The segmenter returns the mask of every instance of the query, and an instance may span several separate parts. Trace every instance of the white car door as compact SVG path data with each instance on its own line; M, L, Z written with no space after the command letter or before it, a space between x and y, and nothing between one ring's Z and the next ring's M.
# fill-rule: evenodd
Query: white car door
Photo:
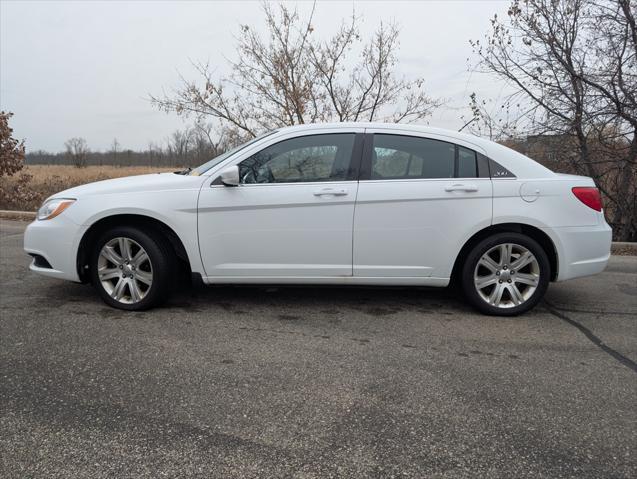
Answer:
M240 184L234 187L225 186L212 176L209 184L203 185L198 202L198 230L201 256L209 282L256 282L274 279L284 282L296 278L352 277L352 225L364 129L325 130L273 139L257 153L244 153L243 157L230 162L239 166Z
M477 147L442 136L368 128L367 133L354 221L354 277L449 278L455 258L464 243L472 234L492 223L492 183L488 173L487 158L480 153Z

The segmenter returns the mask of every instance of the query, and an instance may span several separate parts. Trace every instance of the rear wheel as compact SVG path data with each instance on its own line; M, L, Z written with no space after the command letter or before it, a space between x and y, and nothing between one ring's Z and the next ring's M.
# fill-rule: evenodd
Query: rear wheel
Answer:
M172 274L174 269L173 256L170 246L163 237L157 234L151 234L133 227L119 227L107 231L97 242L93 252L91 264L91 275L93 283L103 300L112 307L128 310L143 310L157 305L166 298L169 292Z
M468 255L462 270L462 285L467 299L481 312L492 315L509 316L523 313L533 308L542 298L547 290L550 277L550 266L546 253L536 241L524 235L516 233L499 233L484 240L477 244Z

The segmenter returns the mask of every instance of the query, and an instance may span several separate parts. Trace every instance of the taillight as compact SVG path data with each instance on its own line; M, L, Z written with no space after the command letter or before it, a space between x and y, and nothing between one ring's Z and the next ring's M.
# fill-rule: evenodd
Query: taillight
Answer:
M597 211L601 212L602 208L602 203L600 194L599 190L595 187L573 187L572 190L573 194L583 203L587 206Z

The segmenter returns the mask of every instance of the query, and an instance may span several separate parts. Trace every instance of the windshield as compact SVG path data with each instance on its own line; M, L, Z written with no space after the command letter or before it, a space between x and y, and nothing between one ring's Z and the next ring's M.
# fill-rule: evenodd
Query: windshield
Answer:
M193 175L200 175L204 173L213 167L217 165L232 155L262 139L275 133L277 130L271 131L256 137L251 140L236 147L219 155L207 162L191 171L190 174Z

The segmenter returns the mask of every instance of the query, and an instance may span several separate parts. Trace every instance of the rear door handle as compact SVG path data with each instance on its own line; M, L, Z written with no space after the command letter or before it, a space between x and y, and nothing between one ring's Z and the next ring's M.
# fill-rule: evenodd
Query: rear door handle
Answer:
M478 186L474 184L456 184L445 187L445 191L449 192L456 191L474 192L478 191Z
M348 194L348 191L344 189L326 188L321 188L323 189L315 190L314 192L314 196L344 196Z

